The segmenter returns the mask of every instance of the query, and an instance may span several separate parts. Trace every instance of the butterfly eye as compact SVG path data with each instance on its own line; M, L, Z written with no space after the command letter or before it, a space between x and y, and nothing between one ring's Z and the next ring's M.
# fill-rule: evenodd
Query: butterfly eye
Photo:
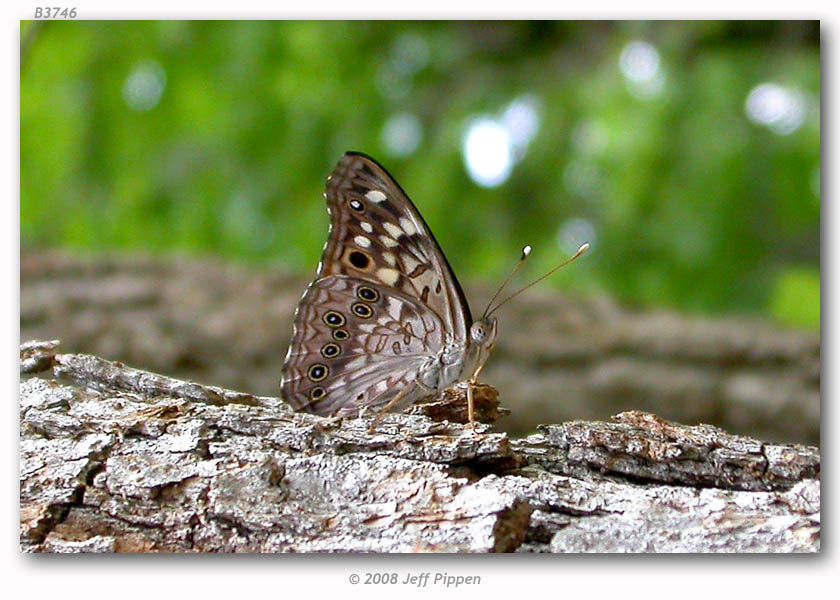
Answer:
M364 213L364 204L360 201L356 199L351 199L348 203L349 207L354 211L360 214Z
M346 321L345 317L340 313L332 310L325 313L323 317L323 321L330 327L340 327L344 325Z
M329 370L327 366L319 363L316 363L309 368L308 375L309 379L314 382L318 382L323 380L329 375Z
M350 335L346 330L342 329L335 329L333 332L333 338L339 341L343 341L349 339Z
M326 393L325 388L318 386L311 389L309 395L311 400L316 400L320 399L324 397Z
M357 290L357 294L360 299L369 302L374 302L378 300L380 296L379 292L367 286L360 286Z
M361 318L369 318L373 315L373 310L367 305L363 303L354 303L351 308L352 312L357 316Z
M337 344L333 343L326 343L321 349L321 354L326 358L332 358L339 355L341 351L341 347Z

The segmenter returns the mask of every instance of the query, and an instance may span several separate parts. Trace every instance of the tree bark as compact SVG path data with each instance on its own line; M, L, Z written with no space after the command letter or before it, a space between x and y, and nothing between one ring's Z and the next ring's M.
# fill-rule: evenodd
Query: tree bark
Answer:
M643 410L683 423L703 422L768 441L820 444L820 332L794 331L748 316L692 316L661 310L630 310L600 296L574 300L542 285L523 294L500 311L497 345L481 376L504 393L512 414L498 425L503 431L520 436L533 431L538 423L567 421L571 419L602 420L625 410ZM116 256L76 257L63 253L22 252L21 265L21 340L61 338L65 352L79 352L108 357L182 379L206 382L259 395L276 396L282 360L288 346L294 309L308 281L289 274L281 265L250 268L206 260ZM474 308L483 306L495 289L467 285L467 291ZM554 400L562 388L562 402Z
M31 342L21 346L20 467L20 544L29 552L817 552L820 544L819 450L809 446L768 444L706 425L685 426L639 411L622 412L611 422L572 422L542 426L539 433L516 441L484 424L465 426L459 390L410 414L388 415L369 433L370 417L337 421L292 412L282 401L174 379L89 355L58 353L58 342ZM500 416L495 390L482 385L479 403L486 419Z

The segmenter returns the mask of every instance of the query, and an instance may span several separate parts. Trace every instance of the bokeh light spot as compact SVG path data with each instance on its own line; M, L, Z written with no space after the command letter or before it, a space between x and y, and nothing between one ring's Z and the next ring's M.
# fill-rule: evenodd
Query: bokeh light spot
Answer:
M540 129L541 109L538 97L528 94L514 99L506 108L496 115L485 115L474 117L469 121L464 137L462 152L469 175L477 183L485 187L495 187L507 180L512 170L513 165L525 156L528 146Z
M389 60L378 68L376 75L376 86L382 96L391 100L398 100L406 97L412 88L413 84L411 75L395 69Z
M513 147L514 159L518 160L523 157L528 146L538 132L540 124L540 109L538 100L533 96L527 95L515 99L504 111L501 118L501 122L507 130Z
M648 42L637 40L629 43L625 46L620 55L619 62L620 68L625 78L631 93L637 97L645 99L660 95L664 88L665 78L660 65L660 55L657 49Z
M808 110L808 100L802 92L796 89L779 85L774 83L762 83L751 90L747 97L745 104L745 110L748 118L755 123L767 127L779 135L787 135L797 130L804 123Z
M423 137L423 130L422 125L417 117L410 113L399 113L388 118L383 128L381 138L383 145L392 156L403 157L412 154L419 146Z
M159 102L166 85L166 75L164 70L156 61L146 60L136 64L126 79L123 86L123 97L127 105L135 111L146 111L155 107Z
M622 51L620 57L620 65L623 75L631 80L640 82L654 79L659 69L660 60L659 53L653 45L643 41L634 41L627 44Z
M425 38L418 34L411 33L407 33L400 36L396 39L392 48L392 65L394 69L404 73L414 73L423 69L429 63L429 48Z
M463 144L463 155L466 167L470 177L478 184L484 187L495 187L507 180L510 175L513 163L512 142L508 128L498 121L488 117L480 117L475 119L468 125Z
M557 242L562 251L570 255L574 254L580 247L583 243L589 243L591 247L590 252L594 249L596 245L597 235L593 224L587 219L577 217L569 219L562 223L558 230L557 237Z
M599 121L593 120L586 120L577 124L572 131L571 138L572 147L575 151L588 156L599 155L606 149L609 141L607 132L605 128Z

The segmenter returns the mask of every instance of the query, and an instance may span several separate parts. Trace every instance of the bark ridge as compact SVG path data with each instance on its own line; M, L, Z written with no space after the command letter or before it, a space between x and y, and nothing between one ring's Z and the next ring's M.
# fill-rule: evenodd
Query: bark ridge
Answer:
M388 415L371 435L368 418L333 421L292 412L282 401L174 379L89 355L59 353L58 341L34 341L21 345L20 434L20 544L29 552L817 552L820 544L820 456L816 447L764 443L707 425L685 426L639 411L622 412L610 422L577 421L541 426L539 433L515 441L482 423L473 431L457 420L464 415L457 393L412 414ZM501 416L494 389L485 386L479 393L486 418Z

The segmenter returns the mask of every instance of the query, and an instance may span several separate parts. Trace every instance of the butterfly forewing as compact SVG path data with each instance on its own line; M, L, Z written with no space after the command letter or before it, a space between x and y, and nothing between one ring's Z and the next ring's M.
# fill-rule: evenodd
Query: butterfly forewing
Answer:
M331 219L331 231L322 259L320 276L343 273L394 288L418 300L439 316L454 340L464 340L472 320L463 292L434 237L410 199L384 168L371 158L358 153L348 153L343 156L327 182L327 204Z
M283 369L282 394L296 409L321 414L351 414L364 407L383 405L418 377L422 367L437 356L447 342L464 342L472 319L462 291L438 245L416 208L393 178L374 160L359 153L347 153L340 161L327 182L326 196L331 228L316 277L303 296L296 311L293 337ZM413 393L423 392L416 385Z

